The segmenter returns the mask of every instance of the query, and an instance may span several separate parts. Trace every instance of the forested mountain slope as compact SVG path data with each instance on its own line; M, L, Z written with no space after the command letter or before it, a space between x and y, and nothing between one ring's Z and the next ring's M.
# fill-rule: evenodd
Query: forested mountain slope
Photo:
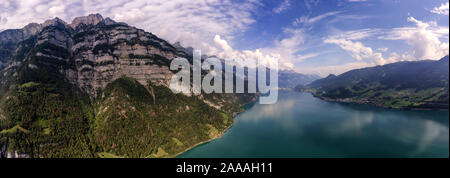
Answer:
M349 71L338 76L332 75L325 78L314 81L306 87L306 90L311 91L314 95L324 99L336 101L363 103L367 103L382 107L395 108L424 109L448 109L449 99L449 57L447 56L437 61L427 60L408 62L400 62L379 66L353 70Z

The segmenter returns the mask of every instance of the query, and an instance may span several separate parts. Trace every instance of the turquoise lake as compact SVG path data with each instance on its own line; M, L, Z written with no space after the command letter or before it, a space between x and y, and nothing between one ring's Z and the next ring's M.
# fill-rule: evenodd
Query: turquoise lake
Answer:
M246 111L236 116L234 125L220 138L198 146L178 156L182 158L286 158L317 158L321 157L332 158L360 157L364 158L379 157L417 157L421 158L436 157L449 157L449 111L417 111L386 109L363 105L327 102L314 97L310 94L291 91L279 91L278 103L271 105L261 105L256 103L248 107Z

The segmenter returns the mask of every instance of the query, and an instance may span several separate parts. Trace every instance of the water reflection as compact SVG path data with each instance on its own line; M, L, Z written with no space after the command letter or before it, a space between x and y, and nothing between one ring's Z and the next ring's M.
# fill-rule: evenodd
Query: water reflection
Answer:
M376 108L364 105L342 104L322 101L306 93L288 92L280 92L277 105L260 105L256 103L250 108L237 116L234 125L222 138L196 148L187 152L179 157L448 157L449 128L448 123L449 112L423 111L407 111Z
M414 154L416 154L425 151L430 145L434 143L440 139L442 139L441 141L449 140L448 134L449 132L448 127L444 127L435 123L436 122L430 121L425 121L425 124L422 135L418 135L418 145L417 149Z
M356 135L361 135L365 131L364 127L373 123L374 121L374 115L373 113L369 113L353 112L349 117L339 121L335 121L334 123L327 124L325 129L323 130L325 131L335 135L342 134L347 134L352 133Z
M285 114L289 114L289 112L293 110L294 104L294 100L287 100L283 101L280 101L276 103L278 104L266 105L261 105L257 104L250 108L248 112L244 112L241 116L241 117L245 118L244 122L256 122L263 119L283 119L278 116Z

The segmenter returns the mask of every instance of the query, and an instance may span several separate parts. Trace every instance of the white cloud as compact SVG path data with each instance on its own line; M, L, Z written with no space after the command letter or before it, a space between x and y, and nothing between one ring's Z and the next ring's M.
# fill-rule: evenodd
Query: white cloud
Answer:
M248 50L244 50L240 51L232 49L226 40L222 39L218 34L214 39L215 43L215 47L220 50L216 53L218 57L225 58L255 59L265 63L270 63L278 61L280 69L295 69L295 63L300 62L306 59L315 57L319 55L318 53L311 53L302 55L297 53L299 50L299 46L304 43L305 39L305 35L301 29L286 28L282 31L285 37L274 41L274 45L269 47L257 49L253 51Z
M57 4L59 5L56 5L52 7L51 6L49 10L48 8L49 13L53 16L62 16L60 15L64 14L65 10L65 6L61 4Z
M442 3L440 7L436 7L431 10L432 14L433 13L444 15L449 15L449 2L444 3L446 4L443 3L443 5Z
M277 14L282 12L286 10L290 7L291 3L290 5L290 0L284 0L280 5L272 10L275 14L276 12Z
M295 19L293 23L294 26L297 26L303 24L303 26L309 26L321 20L331 16L335 16L340 13L342 12L338 11L333 11L331 12L326 13L310 18L308 17L310 16L303 16Z
M310 54L300 55L302 54L296 55L296 59L295 57L296 61L294 62L300 62L307 59L319 56L321 54L317 53L308 53Z
M283 65L288 68L292 68L293 64L300 61L307 58L304 58L306 57L300 55L296 55L299 49L299 46L304 43L305 39L305 35L302 29L285 28L283 33L287 36L285 37L274 41L274 46L269 47L261 49L260 49L263 53L267 54L271 54L273 56L279 56L280 62L281 64L285 64ZM314 56L309 56L312 57Z
M375 37L383 33L383 30L379 29L361 29L359 30L355 30L344 32L325 38L323 42L329 44L335 44L344 50L348 52L352 57L358 61L365 62L372 65L384 65L384 64L397 61L397 58L391 57L387 59L383 57L382 53L376 51L386 52L389 49L385 48L382 48L375 50L365 45L359 40L363 40L369 38Z
M345 39L350 40L359 40L364 39L375 36L381 33L383 31L380 29L361 29L359 30L355 30L343 32L333 36L331 38Z
M280 48L289 49L296 47L304 42L304 34L302 30L301 29L297 29L288 28L284 29L284 33L288 34L288 37L287 37L275 42L275 44Z
M288 68L289 69L293 69L295 67L294 64L293 64L289 62L284 62L283 65L284 66Z
M321 1L319 0L304 0L305 5L307 8L309 12L311 12L313 7L317 6L317 4Z
M298 50L298 46L304 43L305 38L302 30L298 29L286 28L283 33L287 36L275 41L273 46L254 50L241 50L243 51L236 50L231 47L228 42L219 35L214 36L214 48L218 49L216 51L216 55L221 58L225 58L234 59L238 58L241 59L254 59L259 61L263 63L271 63L275 61L279 61L279 68L284 69L291 69L295 68L294 63L309 58L317 56L319 54L308 54L304 56L300 55L294 55Z
M222 49L225 53L229 53L233 51L234 50L230 47L232 46L229 46L226 40L221 39L220 35L216 35L214 38L214 42L222 48Z
M236 59L253 60L257 60L260 64L265 65L269 64L270 65L274 63L275 62L279 62L280 57L279 54L274 54L262 53L260 49L257 49L253 51L248 50L238 51L240 50L235 50L229 45L227 41L221 38L221 36L217 35L214 38L215 46L216 46L221 49L219 52L219 49L216 53L217 56L223 59ZM292 69L293 65L285 62L280 63L287 67Z
M344 50L349 52L352 57L359 61L365 60L369 63L375 64L378 65L382 65L387 64L388 60L384 59L381 53L372 51L372 48L366 46L360 42L356 41L356 42L346 39L342 39L330 38L324 40L324 43L335 44L339 46ZM394 62L396 61L388 61L390 62Z
M448 54L449 48L448 36L449 36L449 27L441 27L437 26L435 22L430 22L426 23L418 20L413 17L409 17L408 21L416 24L416 27L411 27L395 28L388 32L384 36L380 36L379 39L392 40L405 40L408 45L412 48L408 58L413 60L432 59L437 60Z

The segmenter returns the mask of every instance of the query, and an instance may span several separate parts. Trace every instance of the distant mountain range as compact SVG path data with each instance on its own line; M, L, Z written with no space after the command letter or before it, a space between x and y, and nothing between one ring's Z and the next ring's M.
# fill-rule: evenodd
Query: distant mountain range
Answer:
M316 80L321 78L320 76L312 74L304 74L298 73L294 71L290 70L280 70L278 76L279 74L278 80L278 84L279 88L293 88L299 85L306 85Z
M316 80L321 78L320 76L313 74L306 74L298 73L292 70L283 70L283 69L278 71L278 87L284 89L290 88L289 89L296 87L298 85L306 85ZM195 50L191 47L185 47L181 46L180 42L177 42L172 45L177 49L177 50L182 51L191 55L193 54L193 50ZM205 59L209 57L215 57L217 56L212 56L202 55L201 59ZM223 59L220 60L222 60L223 70L225 73L225 64ZM267 70L270 71L270 69ZM269 78L266 79L269 80Z
M318 97L326 100L344 102L371 104L382 107L404 109L449 109L449 57L446 56L438 61L430 60L426 60L407 62L400 62L379 66L353 70L349 71L337 76L333 75L315 81L306 86L297 86L297 90L309 91Z

